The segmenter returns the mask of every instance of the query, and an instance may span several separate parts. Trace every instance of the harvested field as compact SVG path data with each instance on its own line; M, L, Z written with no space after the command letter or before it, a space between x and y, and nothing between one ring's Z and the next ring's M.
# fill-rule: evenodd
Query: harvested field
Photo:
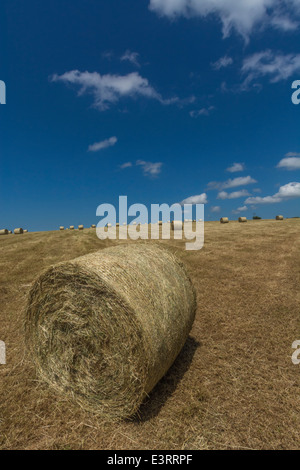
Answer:
M185 262L197 293L198 304L195 322L185 346L166 375L156 386L133 419L116 424L107 422L93 414L83 410L71 400L38 381L32 361L25 353L23 311L31 284L43 270L61 261L66 261L125 241L99 241L94 230L60 232L28 233L26 237L0 237L0 257L1 261L0 288L2 303L0 314L0 339L6 343L7 365L0 365L0 449L277 449L297 449L300 445L300 380L299 367L292 364L292 342L299 338L299 309L300 219L290 219L279 223L274 220L242 224L234 221L221 227L219 222L205 222L205 247L197 252L185 251L185 242L180 240L149 242L161 244L168 248Z

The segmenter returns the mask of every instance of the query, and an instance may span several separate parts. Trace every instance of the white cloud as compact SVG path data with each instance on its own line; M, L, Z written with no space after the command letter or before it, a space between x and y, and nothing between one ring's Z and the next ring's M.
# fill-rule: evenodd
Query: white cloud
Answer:
M165 105L171 104L179 99L176 98L165 100L160 95L149 83L147 79L142 77L136 71L125 76L115 75L101 75L96 72L81 72L77 70L73 70L60 75L52 75L52 82L62 82L66 84L70 84L79 86L79 96L87 93L92 95L94 100L94 106L101 111L107 110L113 104L117 103L121 98L128 97L132 98L143 97L156 100Z
M241 172L245 170L245 165L242 163L233 163L233 165L225 170L232 173L237 172Z
M95 143L91 145L88 147L88 151L96 152L109 147L113 146L117 143L117 139L114 135L114 137L110 137L110 138L97 143Z
M210 106L207 108L203 108L199 110L194 110L189 113L191 117L196 118L200 116L209 116L211 113L215 108L214 106Z
M267 50L262 52L256 53L244 59L242 69L242 73L247 75L247 76L241 88L247 89L250 84L255 80L261 77L268 77L271 83L275 83L289 78L294 74L300 71L300 54L286 54L276 53L270 50Z
M217 213L221 211L221 207L219 206L212 206L210 210L212 211L210 212Z
M188 204L194 204L192 205L199 204L205 204L208 202L206 193L202 193L202 194L194 196L188 197L190 198L184 199L181 203L181 205Z
M288 157L284 158L278 163L277 168L283 168L289 170L300 170L300 156L299 157L293 156ZM299 153L295 155L300 155Z
M154 177L159 175L161 171L163 163L161 162L154 163L150 162L142 161L143 160L138 160L137 162L136 160L136 165L141 166L145 175Z
M128 61L130 62L137 67L140 67L139 60L138 62L139 55L137 52L133 52L127 49L121 58L121 61Z
M285 31L293 31L297 29L299 25L299 22L293 20L287 16L282 16L275 14L271 19L271 25L278 29Z
M131 167L132 167L132 163L131 162L127 162L121 165L120 166L121 169L125 169Z
M208 185L208 189L212 190L215 189L220 190L233 188L241 186L245 186L251 184L257 183L257 181L250 176L245 176L247 177L238 177L233 179L229 179L225 182L210 182Z
M230 199L235 199L248 196L250 195L248 191L246 190L243 190L234 192L230 193L225 192L227 191L222 191L218 193L217 199L223 199L221 200Z
M212 67L216 70L220 70L221 68L225 68L233 64L233 60L232 58L228 56L224 56L217 60L216 62L212 63Z
M286 154L285 157L300 157L300 153L294 152L290 152Z
M269 204L282 202L289 199L296 198L300 197L300 182L292 182L280 187L278 192L272 196L260 197L251 197L246 200L244 204Z
M244 212L248 210L248 208L245 204L245 206L240 207L235 210L232 210L232 213L237 214L241 212Z
M220 19L222 24L223 37L228 37L234 29L247 41L254 28L269 25L281 29L285 31L293 29L294 17L299 14L299 0L260 0L150 0L149 8L161 16L166 16L172 19L181 16L188 18L197 16L206 17L210 15L214 15Z

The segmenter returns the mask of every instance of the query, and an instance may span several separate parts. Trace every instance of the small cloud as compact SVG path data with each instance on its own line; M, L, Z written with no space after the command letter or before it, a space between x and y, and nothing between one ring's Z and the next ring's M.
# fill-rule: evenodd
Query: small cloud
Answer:
M141 166L143 170L144 175L154 177L158 176L161 172L162 167L163 163L161 162L154 163L150 162L142 161L143 160L138 160L137 162L136 160L136 165Z
M93 144L88 147L88 151L95 152L102 150L109 147L113 146L117 143L117 139L115 136L108 139Z
M249 192L246 190L243 190L234 192L230 193L225 192L227 191L222 191L218 193L217 199L223 199L221 200L231 199L235 199L243 197L250 196Z
M140 97L157 100L163 105L169 105L178 101L178 98L165 99L150 85L148 80L144 78L137 72L133 72L127 75L110 75L112 74L101 75L97 72L81 72L77 70L72 70L61 75L56 74L51 77L51 82L61 82L67 85L73 85L79 87L78 96L82 96L88 94L93 96L93 106L101 111L105 111L122 99L127 98L135 98Z
M200 204L205 204L208 202L206 193L202 193L202 194L194 196L192 196L184 200L180 203L181 205L188 204L193 204L191 205Z
M210 210L212 211L210 212L217 213L221 211L221 207L219 206L212 206Z
M259 188L254 188L252 191L255 193L260 193L263 191Z
M222 57L218 60L210 65L216 70L220 70L221 68L225 68L233 64L233 60L230 56L229 58L226 54L226 56Z
M140 67L139 60L138 62L139 55L137 52L133 52L127 49L123 55L120 60L123 61L128 61L130 62L137 67Z
M233 163L233 165L225 170L232 173L237 172L241 172L245 170L245 167L244 163Z
M132 163L131 162L127 162L125 163L121 165L120 164L120 169L125 169L131 167L132 167Z
M217 190L228 189L237 187L257 183L257 181L250 176L245 176L247 177L238 177L233 179L229 179L225 182L212 182L208 183L207 189L210 190Z
M274 15L271 20L271 24L277 29L279 29L283 31L292 31L296 30L299 26L299 22L294 21L289 18L290 17L284 16Z
M268 77L270 83L276 83L289 78L294 74L300 71L300 54L288 54L276 53L270 50L266 50L266 51L255 53L244 59L242 69L243 74L247 75L241 87L241 90L249 90L250 84L255 80L261 77Z
M237 214L241 213L239 212L244 212L248 210L248 208L245 204L245 206L240 207L235 210L232 210L232 213Z
M290 153L286 155L286 158L284 158L278 163L277 168L283 168L287 170L299 170L300 168L300 154L294 153Z
M192 118L196 118L200 116L209 116L215 109L215 107L214 106L210 106L207 108L203 108L199 110L193 110L189 113Z
M245 202L245 204L269 204L278 203L294 198L300 197L300 182L292 182L280 187L278 192L272 196L260 197L249 197Z
M106 51L102 53L102 57L107 60L111 60L112 59L114 55L113 51Z

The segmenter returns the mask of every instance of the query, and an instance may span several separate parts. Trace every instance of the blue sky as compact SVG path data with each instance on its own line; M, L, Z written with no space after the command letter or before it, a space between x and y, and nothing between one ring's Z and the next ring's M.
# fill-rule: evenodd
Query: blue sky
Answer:
M236 218L241 215L272 218L281 213L288 217L299 216L300 179L300 107L292 103L292 83L300 78L300 0L125 0L98 1L94 0L54 0L50 2L11 0L2 2L0 18L0 79L6 82L7 104L0 106L0 180L1 187L0 225L9 228L23 226L33 230L50 230L62 226L97 223L96 208L101 203L118 204L118 195L127 195L129 204L144 203L205 202L205 220L214 220L222 216Z

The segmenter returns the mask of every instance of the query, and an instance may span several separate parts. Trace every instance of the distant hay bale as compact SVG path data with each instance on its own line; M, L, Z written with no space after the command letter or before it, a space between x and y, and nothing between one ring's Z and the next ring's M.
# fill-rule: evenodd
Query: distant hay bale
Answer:
M241 223L247 222L247 218L245 217L239 217L238 221Z
M9 229L8 234L12 234L12 231L10 230Z
M23 229L21 228L18 228L14 229L14 234L23 234Z
M9 233L8 229L1 229L0 231L0 235L5 235L9 234Z
M70 230L74 230L74 226L72 224L70 227Z
M154 244L136 243L112 247L51 267L36 280L29 294L25 318L26 340L30 356L35 362L39 376L58 391L73 397L83 407L111 420L129 417L137 411L143 400L167 371L184 345L194 320L196 304L194 289L182 263L170 252Z
M281 215L277 215L276 218L276 220L284 220L284 217Z
M164 223L162 221L158 221L158 225L162 225Z
M24 228L23 233L28 233L28 231L29 230L25 229Z
M116 223L116 227L119 227L120 224L118 223Z
M96 228L96 225L94 224L92 224L91 227L91 228L95 229L93 228Z
M220 219L220 223L225 224L225 223L229 223L229 218L227 217L223 217Z
M62 226L61 225L59 229L62 231L64 230L64 227Z
M82 225L78 225L78 230L83 230L84 228L84 226Z
M112 227L112 224L111 223L107 223L106 226L108 228Z
M171 228L173 231L176 230L181 230L183 229L183 225L182 221L172 221L171 224Z

